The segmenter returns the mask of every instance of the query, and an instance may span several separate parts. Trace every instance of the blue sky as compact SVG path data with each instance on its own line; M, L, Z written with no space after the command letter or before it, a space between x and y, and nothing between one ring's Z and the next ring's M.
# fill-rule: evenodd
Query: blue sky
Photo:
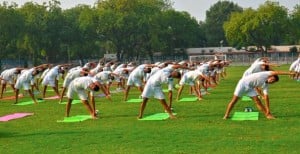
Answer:
M199 21L204 21L205 19L205 14L208 9L213 5L220 0L171 0L174 4L173 6L176 10L181 11L186 11L188 12ZM92 5L97 1L95 0L60 0L61 4L61 7L64 9L73 7L79 4L83 4ZM229 0L235 3L244 8L248 8L250 7L255 9L259 7L259 5L263 4L266 0ZM296 4L300 4L300 0L272 0L278 2L279 2L280 5L284 6L289 9L290 12ZM50 0L0 0L1 4L4 1L11 2L15 2L19 5L23 5L26 2L31 1L36 2L41 4L43 2L47 2Z

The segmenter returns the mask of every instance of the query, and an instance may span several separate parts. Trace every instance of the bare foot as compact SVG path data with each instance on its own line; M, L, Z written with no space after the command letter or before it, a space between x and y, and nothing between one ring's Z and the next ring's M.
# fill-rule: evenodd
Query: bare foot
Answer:
M272 114L268 114L267 116L266 114L266 118L271 120L272 119L276 119Z
M137 118L138 119L142 119L142 116L139 115Z
M177 117L172 114L172 115L169 116L170 119L177 119Z
M225 115L223 118L225 120L229 118L229 117Z
M92 116L92 119L98 119L98 117L94 116Z

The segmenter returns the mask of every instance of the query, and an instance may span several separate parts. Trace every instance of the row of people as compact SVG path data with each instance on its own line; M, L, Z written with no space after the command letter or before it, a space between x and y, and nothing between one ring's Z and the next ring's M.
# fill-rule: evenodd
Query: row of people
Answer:
M4 73L8 71L7 69L1 73L2 85L1 97L6 87L7 82L11 83L12 87L15 91L16 100L15 103L18 102L19 89L23 86L24 90L28 92L34 102L37 103L36 99L34 98L33 91L34 86L38 90L39 84L43 85L42 97L45 97L47 87L51 86L56 94L60 97L60 102L62 102L66 90L69 89L67 93L68 101L66 116L68 116L70 106L74 93L74 88L85 105L86 96L83 94L79 94L80 88L76 88L73 84L77 85L75 81L85 85L83 89L94 89L93 91L101 89L108 99L110 98L110 92L109 87L112 79L116 79L118 87L124 89L124 100L127 100L128 94L131 86L135 85L139 88L141 93L144 91L143 86L146 82L159 79L150 79L160 71L165 71L165 74L171 73L168 68L176 67L181 68L180 73L177 69L178 73L177 76L182 77L179 83L180 87L177 97L177 101L180 97L184 84L188 84L194 87L193 89L200 100L202 99L201 93L198 86L195 86L197 81L201 81L203 78L206 83L210 82L207 72L215 70L214 68L219 68L222 62L211 61L213 62L202 64L199 63L191 64L187 62L183 62L176 64L173 62L168 62L153 64L143 64L135 67L134 63L116 65L116 63L108 63L104 65L100 61L98 64L92 63L88 63L82 67L79 66L67 69L71 65L66 64L54 66L49 64L46 64L29 69L14 68L12 73ZM63 77L64 80L61 93L59 93L58 82L59 77ZM95 106L89 107L87 108L91 108L90 113L95 117ZM13 74L12 80L5 79L6 74ZM93 84L83 84L83 82L90 83L90 78L92 78ZM167 108L171 109L172 103L172 98ZM68 73L65 77L64 74L68 69ZM127 79L126 89L124 83ZM214 77L214 83L217 83L215 79ZM210 85L206 84L205 88ZM198 64L199 68L195 68ZM16 85L14 85L14 81L16 81ZM170 81L173 78L169 77ZM171 88L175 87L172 84ZM89 76L85 78L84 76ZM81 79L74 80L78 78ZM158 75L162 77L162 75Z
M148 99L151 97L158 99L169 114L171 118L176 118L172 113L172 93L174 86L174 79L178 78L180 87L179 88L176 99L179 99L184 85L187 84L191 86L200 101L202 97L199 88L201 82L204 89L210 86L219 84L220 77L224 77L227 73L223 70L229 63L219 60L216 60L204 63L189 63L185 62L179 63L173 63L169 62L157 64L143 64L139 66L122 64L117 66L115 63L108 63L104 65L99 62L97 65L90 63L83 67L76 67L69 70L65 78L62 91L60 95L61 101L67 88L67 93L68 101L66 108L66 116L69 116L72 101L76 92L94 119L97 116L94 98L94 92L102 90L108 98L110 98L109 91L110 80L115 78L118 83L118 87L125 89L124 94L124 100L127 100L130 87L134 85L139 88L143 99L138 118L142 118ZM259 110L263 112L268 119L275 119L271 113L268 92L268 85L277 82L279 79L278 75L286 74L295 75L295 72L286 72L274 71L271 67L277 66L268 62L268 59L263 57L256 60L244 73L236 87L232 98L227 107L225 114L223 118L225 119L229 118L230 112L238 100L245 94L252 98ZM19 89L23 86L24 90L28 92L36 104L31 88L36 84L32 80L44 71L44 75L40 76L43 86L44 84L43 97L45 96L46 88L48 84L57 89L56 94L59 95L57 84L57 77L64 72L67 65L61 65L53 67L50 65L41 65L30 69L16 68L3 71L0 77L2 81L1 98L8 82L14 90L17 104ZM162 84L167 84L168 88L169 104L167 104L162 88ZM264 106L258 96L262 96L265 102ZM90 98L92 105L88 104L88 98ZM88 96L85 91L91 91ZM54 71L56 75L49 73ZM298 59L295 63L300 63ZM297 65L293 63L291 67ZM125 88L125 82L127 79L127 83ZM104 82L108 83L105 87Z

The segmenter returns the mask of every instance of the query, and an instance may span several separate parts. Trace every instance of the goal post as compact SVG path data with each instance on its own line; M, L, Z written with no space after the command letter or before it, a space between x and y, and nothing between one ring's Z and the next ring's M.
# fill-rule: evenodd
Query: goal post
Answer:
M217 54L215 55L203 55L189 56L189 61L192 62L196 62L194 61L201 62L213 60L225 60L226 62L227 58L226 54Z

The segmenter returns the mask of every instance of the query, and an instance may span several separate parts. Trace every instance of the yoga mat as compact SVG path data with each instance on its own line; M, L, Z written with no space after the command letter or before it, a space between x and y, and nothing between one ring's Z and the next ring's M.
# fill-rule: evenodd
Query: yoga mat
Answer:
M73 99L72 104L77 104L81 103L81 100L74 100ZM59 104L65 104L63 105L67 104L67 102L63 102Z
M21 118L23 118L23 117L32 115L35 113L15 113L11 114L0 117L0 121L2 122L6 122L10 120Z
M8 97L4 97L1 99L0 100L10 100L15 99L15 96L6 96ZM23 94L19 94L18 98L21 98L25 96Z
M247 96L243 96L242 99L242 101L252 101L252 99L251 98Z
M50 96L52 97L47 97L43 99L48 100L58 99L61 97L59 96Z
M169 114L167 113L157 113L155 114L143 117L142 119L138 119L141 120L165 120L169 118ZM176 113L172 113L175 115L176 115Z
M186 98L182 98L178 101L181 102L191 102L196 101L199 99L196 97L190 97Z
M68 122L66 123L71 122L79 122L84 121L90 119L92 119L91 115L75 115L77 116L66 117L65 116L63 120L57 120L57 122Z
M144 100L142 99L130 99L125 102L132 103L140 103Z
M16 103L18 104L12 104L15 105L20 105L18 106L29 105L33 104L35 103L31 100L32 101L27 101ZM38 100L37 98L37 102L40 103L40 102L44 102L44 100Z
M246 120L258 120L259 114L259 112L235 112L232 117L231 120L241 121Z

